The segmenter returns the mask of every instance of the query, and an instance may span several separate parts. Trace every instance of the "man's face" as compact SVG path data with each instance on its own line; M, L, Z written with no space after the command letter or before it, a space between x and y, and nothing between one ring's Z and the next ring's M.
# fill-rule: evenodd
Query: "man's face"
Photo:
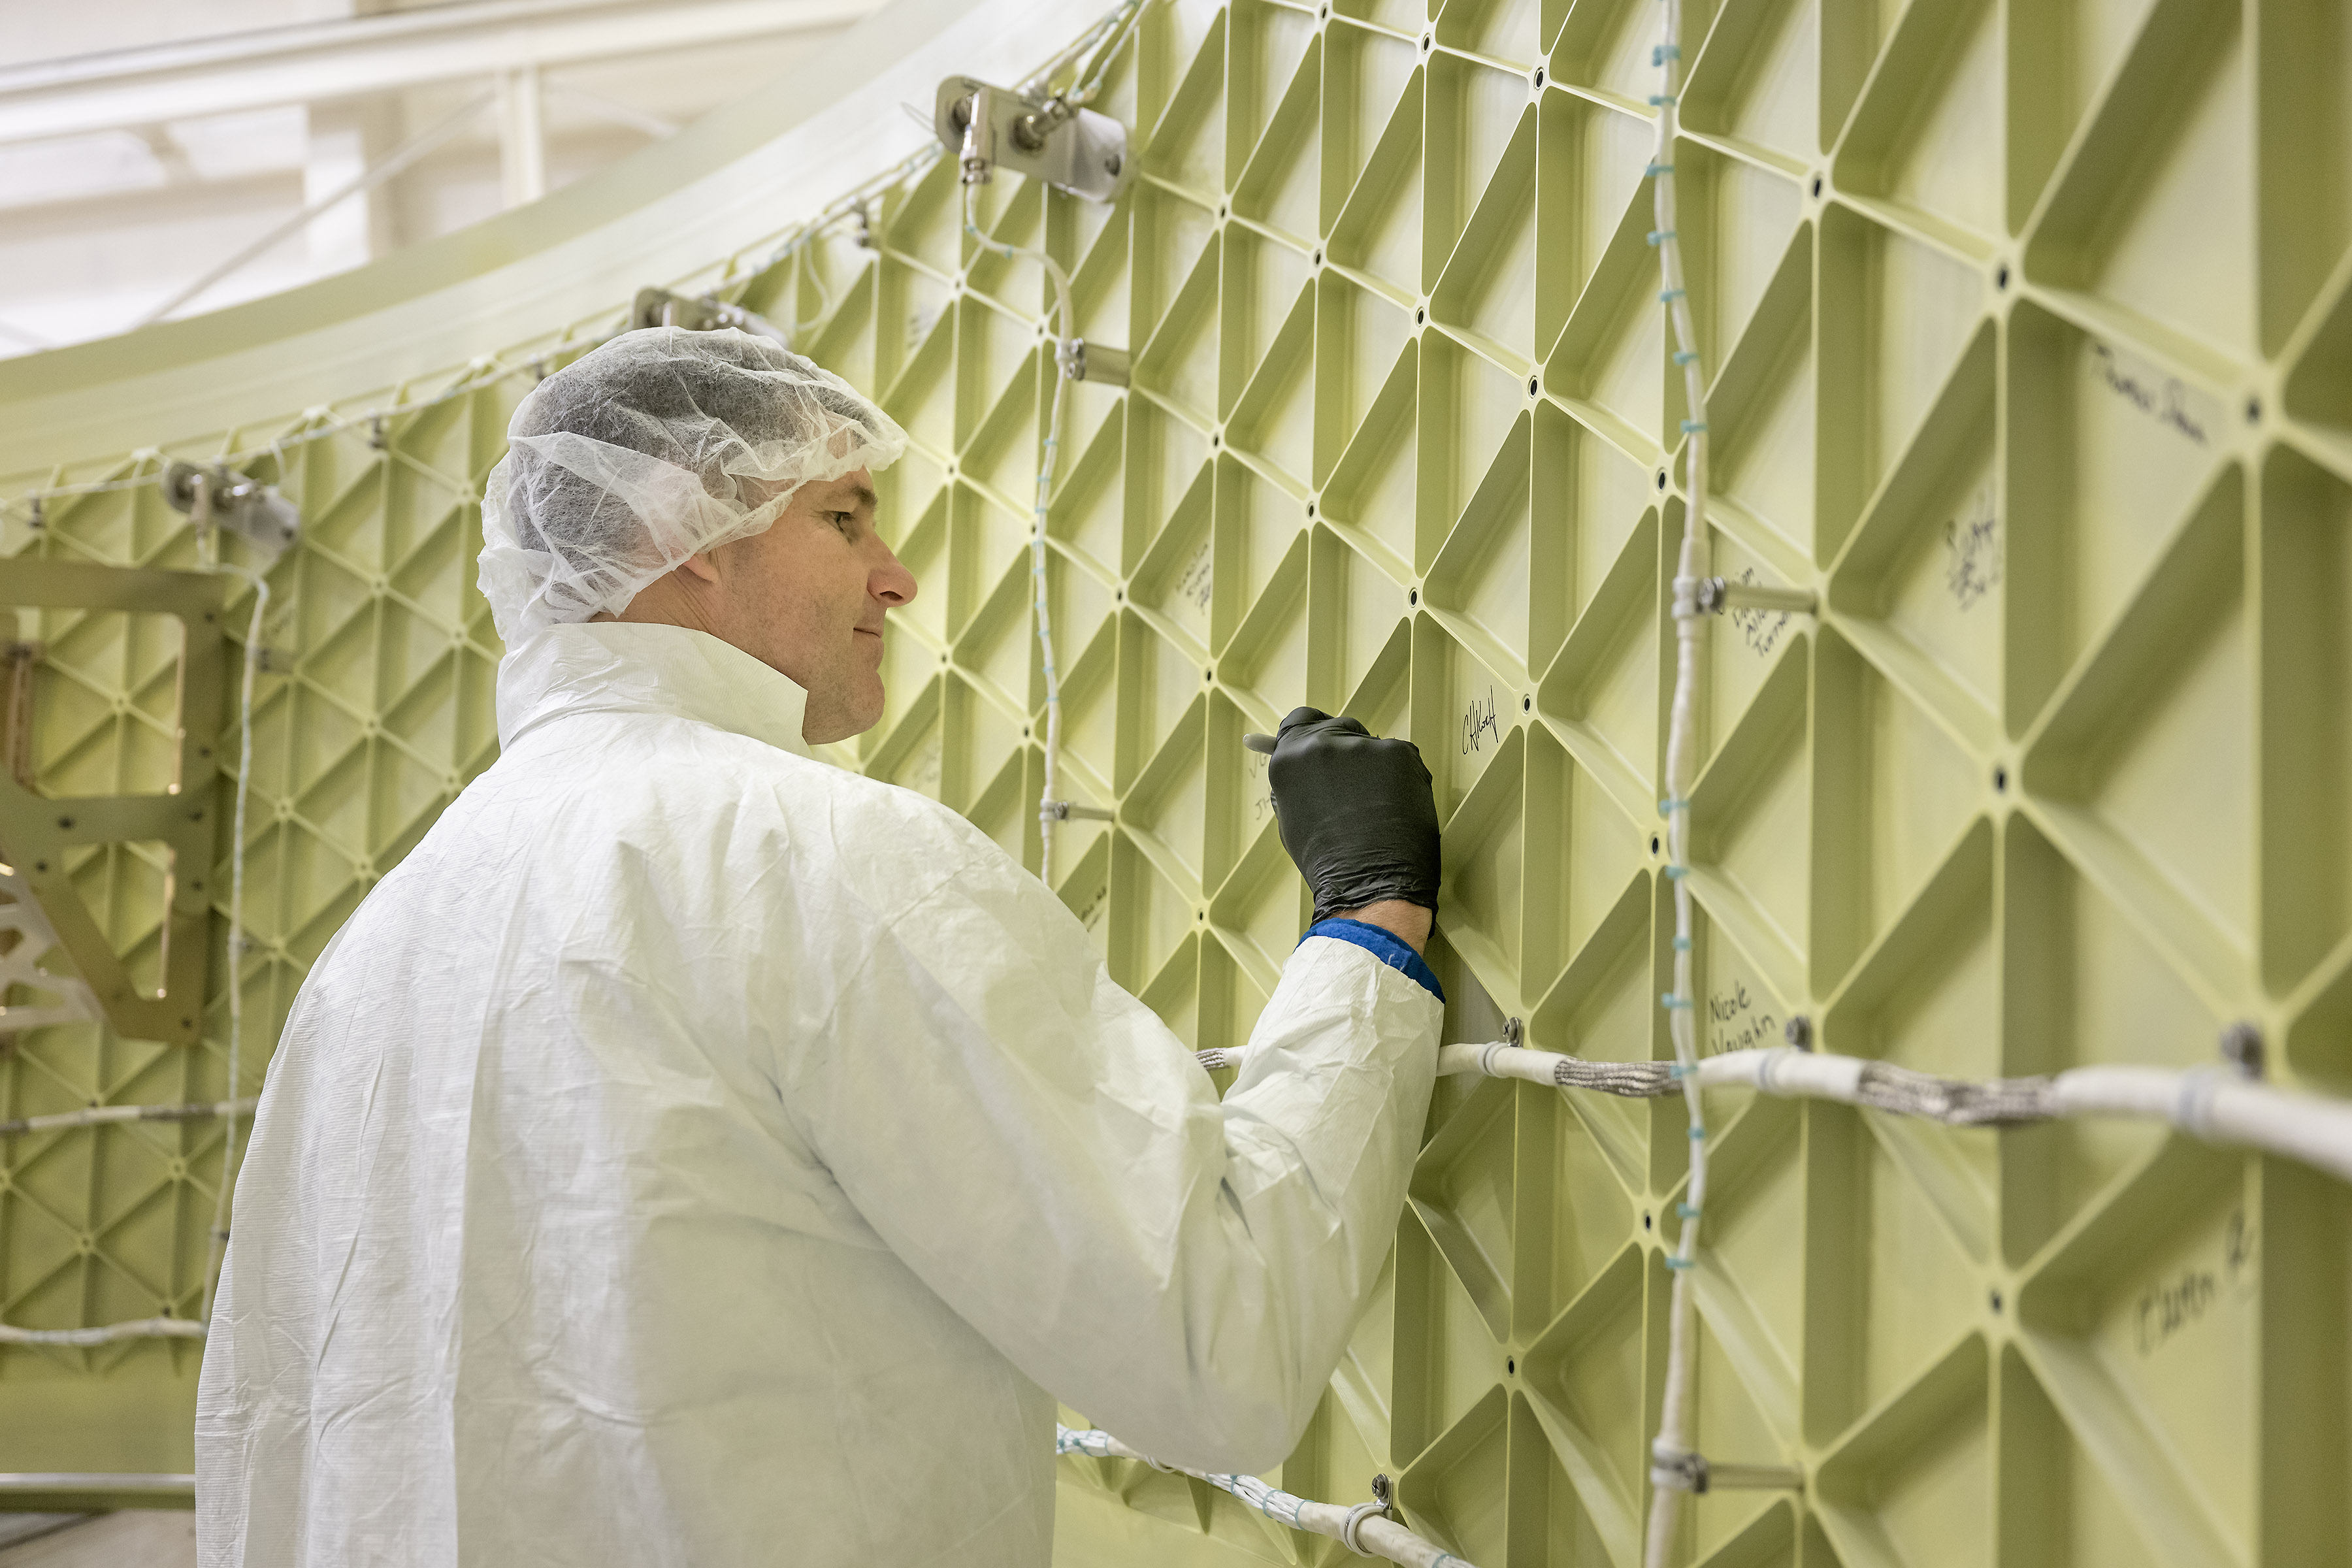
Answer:
M883 716L885 695L880 673L887 613L914 598L917 582L876 531L876 498L869 473L861 468L835 480L801 486L772 527L759 534L719 547L708 556L716 578L711 631L794 680L809 693L802 734L813 745L846 739L872 728Z

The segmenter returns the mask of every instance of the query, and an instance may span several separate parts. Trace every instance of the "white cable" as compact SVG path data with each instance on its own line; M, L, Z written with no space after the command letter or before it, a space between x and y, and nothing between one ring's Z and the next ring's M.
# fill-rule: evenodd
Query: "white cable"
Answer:
M1362 1555L1376 1556L1409 1568L1475 1568L1463 1558L1446 1552L1411 1530L1372 1511L1377 1504L1351 1506L1315 1501L1276 1489L1255 1477L1196 1470L1163 1465L1098 1429L1077 1430L1056 1425L1056 1454L1132 1459L1210 1482L1276 1521L1337 1540Z
M1663 998L1688 1114L1689 1170L1676 1247L1666 1261L1675 1274L1670 1299L1666 1365L1659 1429L1651 1449L1654 1462L1673 1468L1689 1454L1695 1331L1688 1275L1695 1267L1706 1187L1706 1130L1700 1095L1692 965L1694 924L1689 887L1690 791L1696 770L1697 688L1707 625L1697 601L1699 581L1706 575L1706 412L1693 318L1678 241L1673 158L1678 124L1680 0L1663 0L1663 37L1653 56L1661 71L1662 90L1651 100L1656 111L1654 145L1647 173L1653 183L1655 228L1651 237L1661 252L1661 298L1676 339L1674 357L1685 375L1687 500L1673 592L1676 664L1665 764L1670 876L1675 892L1674 990ZM1668 1568L1681 1492L1662 1486L1654 1492L1645 1541L1646 1568Z
M230 925L227 946L229 1040L226 1071L228 1102L236 1103L241 1065L243 925L242 921L247 798L252 763L252 724L254 688L269 589L266 579L257 573L224 563L218 568L242 578L253 586L256 596L244 652L240 696L239 761L234 800L231 858ZM221 1175L216 1196L201 1319L208 1322L227 1240L239 1118L233 1114L226 1118Z
M148 1121L192 1121L250 1115L258 1101L251 1097L220 1101L177 1104L132 1104L87 1108L79 1110L0 1121L0 1137L11 1137L74 1128Z
M91 1348L123 1341L144 1338L205 1338L206 1330L202 1321L160 1317L90 1328L69 1330L30 1330L0 1324L0 1345L47 1346L68 1348Z
M1045 679L1046 714L1039 820L1041 845L1040 879L1052 889L1054 826L1058 817L1057 761L1060 718L1060 684L1052 639L1048 599L1046 532L1048 507L1056 469L1067 378L1057 372L1033 507L1032 565L1033 602ZM1035 261L1045 269L1055 291L1060 344L1076 339L1076 320L1068 274L1047 253L1006 245L983 234L975 221L973 184L964 186L965 228L982 247L1008 258Z
M1089 103L1100 89L1111 65L1139 21L1144 0L1124 0L1124 4L1105 21L1110 28L1107 42L1096 49L1084 78L1073 89L1062 95L1063 100L1074 108Z
M2352 1184L2352 1102L2285 1090L2219 1066L2179 1069L2125 1064L2074 1068L2051 1076L1983 1081L1939 1079L1864 1058L1777 1047L1730 1051L1704 1058L1694 1075L1675 1071L1678 1064L1601 1062L1496 1043L1447 1045L1440 1050L1439 1075L1476 1074L1652 1099L1683 1089L1743 1087L1778 1097L1824 1100L1960 1126L1999 1126L2038 1121L2105 1119L2161 1121L2208 1142L2249 1148L2298 1161Z

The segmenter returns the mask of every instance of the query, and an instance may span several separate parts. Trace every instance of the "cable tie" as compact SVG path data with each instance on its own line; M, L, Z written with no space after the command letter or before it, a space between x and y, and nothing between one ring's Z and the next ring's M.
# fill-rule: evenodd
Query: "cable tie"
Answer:
M1496 1077L1493 1065L1493 1057L1496 1050L1508 1047L1509 1041L1498 1040L1486 1045L1480 1051L1479 1067L1482 1076Z
M1662 303L1669 303L1686 295L1686 289L1680 288L1660 289L1657 297Z
M1671 163L1658 163L1654 162L1645 165L1644 177L1651 177L1664 174L1671 174L1674 171L1675 165Z
M2211 1139L2210 1112L2215 1092L2232 1074L2227 1069L2202 1066L2184 1072L2175 1098L2172 1120L2177 1126L2200 1139Z
M1669 865L1664 868L1665 874L1670 880L1679 880L1689 874L1690 868L1687 865Z
M1685 365L1696 362L1698 356L1695 351L1676 351L1673 355L1673 362L1677 365Z
M1647 243L1653 247L1660 246L1664 240L1676 237L1678 231L1671 229L1650 230L1647 235Z
M1669 992L1661 994L1662 1005L1670 1010L1678 1009L1691 1009L1694 1004L1691 999L1679 996L1675 993Z
M1661 814L1670 815L1675 810L1690 805L1690 801L1685 797L1667 796L1661 798L1658 804Z
M1666 1064L1666 1072L1669 1081L1679 1081L1687 1075L1690 1069L1686 1069L1678 1062Z
M1649 105L1657 107L1674 104L1678 101L1678 94L1653 94L1648 97Z
M1668 1255L1664 1261L1670 1269L1682 1270L1692 1268L1696 1266L1696 1259L1687 1259L1673 1255Z
M1650 1474L1653 1484L1660 1489L1704 1494L1710 1489L1710 1471L1707 1460L1697 1453L1671 1447L1660 1440L1652 1444L1653 1464Z
M1359 1542L1359 1531L1365 1519L1375 1515L1386 1516L1389 1505L1377 1498L1357 1505L1349 1510L1342 1525L1339 1538L1342 1544L1357 1555L1369 1558L1377 1554Z
M1681 58L1681 51L1678 46L1669 44L1654 47L1651 60L1652 66L1662 66L1668 60Z
M1673 939L1673 949L1677 952L1688 952L1692 950L1693 944L1690 938L1678 936Z
M1703 1142L1707 1135L1707 1130L1704 1125L1695 1123L1688 1130L1688 1136L1691 1142Z
M1679 1200L1676 1205L1676 1212L1679 1216L1687 1219L1699 1217L1701 1213L1700 1207Z
M1708 426L1706 422L1685 419L1680 422L1681 430L1685 434L1705 433Z

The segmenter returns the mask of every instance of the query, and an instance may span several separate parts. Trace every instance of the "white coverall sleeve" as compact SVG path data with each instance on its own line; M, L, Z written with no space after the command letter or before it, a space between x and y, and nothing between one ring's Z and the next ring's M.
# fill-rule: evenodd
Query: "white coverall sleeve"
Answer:
M862 888L860 919L835 923L846 975L834 993L830 1035L780 1068L790 1111L862 1216L912 1270L1032 1379L1072 1408L1166 1462L1234 1471L1263 1471L1286 1458L1316 1407L1391 1247L1433 1080L1442 1005L1424 987L1349 942L1314 937L1296 951L1255 1028L1241 1076L1223 1101L1181 1040L1111 979L1062 901L962 823L930 827L941 864L891 908Z

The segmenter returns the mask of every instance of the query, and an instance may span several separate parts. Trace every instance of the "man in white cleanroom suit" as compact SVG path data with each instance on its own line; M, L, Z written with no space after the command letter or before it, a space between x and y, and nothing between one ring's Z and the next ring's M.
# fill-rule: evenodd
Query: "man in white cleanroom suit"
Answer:
M1418 951L1437 898L1438 850L1427 774L1412 748L1304 709L1286 721L1271 771L1283 837L1326 914L1294 952L1223 1101L1180 1040L1108 976L1064 904L979 831L929 799L813 761L808 750L877 721L884 618L917 587L876 532L870 475L900 454L903 432L844 383L759 338L660 329L625 333L547 379L520 407L485 497L480 581L508 648L496 690L502 754L363 902L310 972L272 1064L244 1167L202 1378L196 1428L200 1557L211 1568L861 1565L1038 1568L1050 1555L1055 1399L1164 1460L1250 1472L1282 1461L1307 1420L1390 1247L1434 1070L1441 999Z

